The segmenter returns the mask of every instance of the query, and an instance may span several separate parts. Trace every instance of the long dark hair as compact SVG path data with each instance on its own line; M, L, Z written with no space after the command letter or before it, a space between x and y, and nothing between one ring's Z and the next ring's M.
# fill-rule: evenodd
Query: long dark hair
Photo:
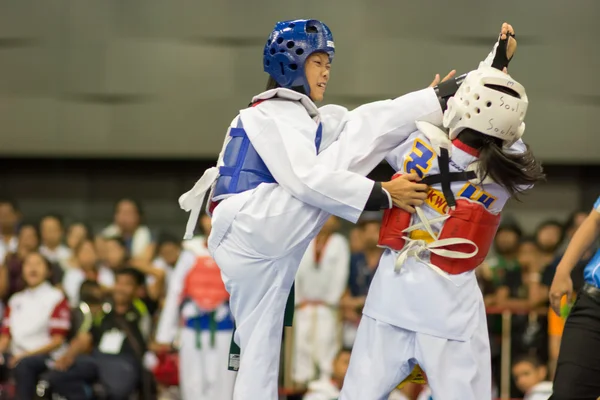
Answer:
M507 191L512 196L517 196L525 190L539 181L546 178L541 164L535 157L529 146L525 143L525 151L521 153L506 152L503 148L503 143L501 139L485 135L469 128L466 128L458 134L458 140L478 150L479 154L479 175L483 181L488 176ZM486 85L489 87L515 97L521 97L514 91L505 87L493 85Z

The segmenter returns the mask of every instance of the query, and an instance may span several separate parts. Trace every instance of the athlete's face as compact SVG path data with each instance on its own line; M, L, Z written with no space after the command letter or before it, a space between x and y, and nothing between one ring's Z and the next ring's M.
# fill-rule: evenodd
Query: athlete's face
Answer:
M320 52L318 53L314 53L307 58L305 64L305 75L310 88L310 98L315 102L319 102L323 100L324 95L329 78L330 70L330 63L329 56L325 53Z

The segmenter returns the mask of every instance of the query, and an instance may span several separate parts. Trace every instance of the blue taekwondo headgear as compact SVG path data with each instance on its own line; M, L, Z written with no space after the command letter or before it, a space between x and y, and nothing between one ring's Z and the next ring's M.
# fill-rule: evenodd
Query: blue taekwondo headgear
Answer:
M304 66L307 58L312 54L319 51L327 53L332 62L335 51L333 37L329 28L323 23L317 20L291 20L277 23L266 43L263 55L264 70L283 88L303 87L305 95L310 95L310 88L306 79Z

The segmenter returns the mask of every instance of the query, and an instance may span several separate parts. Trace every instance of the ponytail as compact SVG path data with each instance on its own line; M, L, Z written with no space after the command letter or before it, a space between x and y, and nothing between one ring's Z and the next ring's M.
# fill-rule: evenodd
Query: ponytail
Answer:
M542 167L540 162L536 160L529 146L525 144L525 152L508 152L502 146L502 142L500 139L487 136L470 129L465 129L458 135L458 139L464 143L479 150L479 168L478 173L482 181L488 176L495 182L501 186L512 196L517 196L539 181L545 178Z

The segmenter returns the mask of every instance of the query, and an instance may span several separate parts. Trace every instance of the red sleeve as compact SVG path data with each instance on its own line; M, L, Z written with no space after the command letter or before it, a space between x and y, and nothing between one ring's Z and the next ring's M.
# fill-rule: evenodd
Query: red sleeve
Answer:
M61 335L66 336L71 328L71 320L70 309L69 304L66 298L63 298L62 301L57 304L52 313L50 319L49 325L50 331L50 335Z
M0 334L10 335L10 308L8 305L5 310L5 314L0 329Z

